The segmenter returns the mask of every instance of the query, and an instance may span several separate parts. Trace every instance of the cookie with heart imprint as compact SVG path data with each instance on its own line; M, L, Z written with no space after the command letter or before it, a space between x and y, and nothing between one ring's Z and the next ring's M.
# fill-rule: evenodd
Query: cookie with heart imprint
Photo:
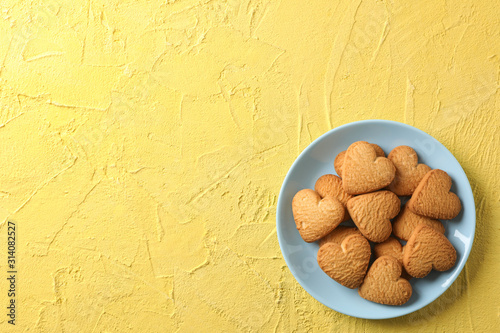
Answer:
M400 241L395 238L391 236L388 239L381 243L375 244L373 250L376 259L382 256L391 256L398 260L398 262L403 266L403 247L400 242ZM408 280L412 278L403 268L401 276L402 277Z
M346 152L342 169L342 177L344 190L349 194L355 195L372 192L383 188L387 186L393 181L395 174L395 168L391 161L387 158L378 156L372 145L364 141L359 141L350 145Z
M407 204L405 204L402 209L400 213L396 217L393 222L392 229L394 235L403 240L408 241L412 233L416 227L420 224L424 224L429 226L435 229L441 233L445 233L445 228L443 224L438 220L415 214L409 209Z
M388 189L392 191L399 196L411 196L426 173L430 171L430 167L424 164L419 164L417 154L413 148L403 145L394 148L388 155L388 159L394 164L396 171L394 179L388 187Z
M369 264L371 253L369 242L361 235L357 234L353 234L346 237L340 244L333 242L327 242L320 246L317 255L317 260L320 267L326 274L339 283L351 289L357 288L363 281Z
M423 224L416 227L404 248L403 260L404 268L411 276L419 278L424 277L430 273L432 269L439 271L446 271L454 266L457 258L456 250L450 242L444 235L433 228Z
M362 234L370 241L379 243L385 241L390 235L392 231L392 227L390 219L394 218L399 212L401 203L398 197L393 193L389 191L380 191L356 196L348 201L347 206L348 211L352 219Z
M401 305L406 303L410 298L412 294L412 288L410 283L405 279L401 277L402 267L396 258L389 256L382 256L375 260L368 271L364 280L358 291L359 295L365 299L374 302L387 305Z
M461 210L461 204L460 200L456 194L450 191L452 183L451 177L444 171L439 169L435 169L428 172L421 181L417 187L407 205L410 210L416 214L436 219L451 219L457 216Z
M338 176L331 174L327 174L322 176L316 181L315 186L315 191L323 198L327 196L331 196L337 198L345 207L349 199L353 197L345 192L342 186L342 180ZM346 210L344 217L344 222L350 219L349 215Z
M326 197L322 199L318 193L310 189L304 189L296 193L292 201L292 210L297 229L305 242L313 242L325 236L341 223L344 217L345 208L340 201L333 197Z
M328 242L332 242L334 243L341 244L344 239L349 236L357 234L358 235L362 235L360 231L357 228L344 226L340 225L337 227L331 232L320 240L320 246Z
M334 161L334 168L338 176L342 178L342 169L344 162L346 151L341 151L336 157ZM385 154L381 147L376 144L371 143L372 146L375 150L377 156L381 157L385 157Z

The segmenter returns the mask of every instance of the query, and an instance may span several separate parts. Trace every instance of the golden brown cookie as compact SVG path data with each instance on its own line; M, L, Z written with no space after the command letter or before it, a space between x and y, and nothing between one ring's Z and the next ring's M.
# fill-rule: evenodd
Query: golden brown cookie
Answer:
M395 168L391 161L384 157L378 157L375 150L372 145L364 141L359 141L350 145L346 152L342 169L342 177L344 190L349 194L360 194L372 192L387 186L393 181L395 174Z
M403 265L403 247L399 241L395 238L391 236L388 239L381 243L375 244L374 249L375 259L385 255L391 256L397 259L400 264ZM412 278L403 268L402 270L401 277L408 280Z
M381 147L376 144L372 143L371 144L372 146L375 150L377 156L380 157L385 157L385 153Z
M346 152L347 151L341 151L336 157L334 161L334 167L336 172L339 177L342 177L342 167L343 165Z
M399 196L411 196L425 174L432 169L427 165L418 163L418 157L415 151L410 147L402 145L395 148L389 153L388 158L394 165L396 169L395 177L389 187L387 188Z
M407 204L409 209L416 214L436 219L451 219L457 216L461 209L461 205L460 200L456 194L450 192L452 181L449 175L444 170L436 169L428 172L421 181Z
M334 167L338 176L342 178L342 168L344 161L346 151L341 151L336 157L334 161ZM377 145L372 143L372 147L375 149L376 155L381 157L385 157L385 154L381 147Z
M328 242L320 246L317 256L318 263L320 267L326 274L339 283L351 289L357 288L362 283L366 273L370 259L371 251L369 243L362 235L355 234L347 237L340 244L332 242Z
M340 201L333 197L326 197L322 199L318 193L310 189L305 189L298 192L294 197L292 203L293 214L297 229L305 242L313 242L325 236L338 226L343 220L345 208Z
M386 255L392 256L392 257L396 258L401 265L403 264L403 248L401 244L397 239L393 237L389 237L388 239L381 243L375 244L374 249L374 253L376 258Z
M353 197L345 192L342 186L342 181L339 177L332 174L327 174L322 176L316 181L315 188L316 192L323 198L327 196L331 196L337 198L345 207L348 200ZM350 219L349 215L346 210L344 217L344 222Z
M405 246L403 256L403 263L406 270L411 276L419 278L425 277L433 269L440 271L445 271L453 267L456 261L457 257L456 251L450 242L444 235L433 228L423 224L416 227L410 238Z
M370 301L382 304L391 305L401 305L407 302L410 298L412 294L412 288L409 282L405 279L401 278L402 268L401 264L393 256L383 256L376 259L368 271L364 280L358 291L360 296Z
M331 232L320 240L320 246L328 242L332 242L334 243L341 244L344 239L348 236L356 234L361 235L362 235L360 231L356 228L339 225L338 227L337 227Z
M350 215L356 225L363 235L369 240L375 242L383 242L389 237L392 231L392 226L390 220L398 214L401 204L399 198L393 193L389 191L377 191L379 192L370 193L357 196L349 200L347 204L347 208Z
M445 229L442 223L438 220L433 219L423 216L418 215L414 213L408 208L406 203L402 209L400 213L396 217L393 222L392 226L394 235L403 240L408 241L412 233L416 226L420 224L424 224L434 228L441 233L445 233Z

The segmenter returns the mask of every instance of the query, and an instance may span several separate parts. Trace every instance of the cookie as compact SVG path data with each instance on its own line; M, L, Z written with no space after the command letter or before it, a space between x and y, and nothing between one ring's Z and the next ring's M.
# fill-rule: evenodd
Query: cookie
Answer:
M387 188L399 196L411 196L426 173L432 169L427 165L418 163L418 157L414 149L405 145L394 148L389 154L388 158L394 165L396 169L394 180Z
M401 265L403 264L403 247L397 239L393 237L389 237L388 239L381 243L375 244L374 249L374 254L376 258L386 255L391 256L398 260Z
M403 261L404 267L409 274L414 277L421 278L429 274L432 269L439 271L446 271L454 266L457 258L456 250L445 236L433 228L423 224L419 224L415 229L405 247L403 255Z
M401 203L398 197L393 193L389 191L377 191L379 192L370 193L357 196L349 200L347 204L348 211L352 219L362 234L370 241L379 243L385 241L390 235L392 231L392 227L390 219L394 218L399 212Z
M339 177L342 177L342 169L344 162L346 151L342 151L335 157L334 164L334 168L336 172Z
M385 157L385 153L381 147L376 144L372 143L371 144L371 145L375 150L377 156L380 157Z
M452 181L449 175L444 170L436 169L428 172L421 181L407 204L409 209L416 214L436 219L451 219L457 216L461 209L461 204L460 200L456 194L450 192Z
M297 229L305 242L313 242L325 236L341 223L344 217L345 208L340 201L333 197L326 197L322 199L318 193L310 189L305 189L298 192L294 197L292 203L292 210Z
M345 207L348 200L353 197L345 192L342 186L342 180L337 176L331 174L327 174L322 176L316 181L315 188L316 192L323 198L327 196L331 196L337 198ZM344 218L344 222L350 219L350 215L346 212Z
M391 256L398 260L398 262L403 266L403 247L399 241L395 238L391 236L388 239L381 243L375 244L374 248L374 252L375 258L378 258L386 255ZM403 267L401 277L408 280L412 278Z
M409 209L407 204L405 204L402 209L400 213L396 217L393 222L392 229L393 227L393 234L397 237L407 242L416 226L420 224L424 224L434 228L441 233L445 233L445 229L443 225L439 220L433 219L423 216L418 215L414 213Z
M362 235L354 234L346 237L341 244L332 242L328 242L319 247L317 256L317 260L320 267L326 274L339 283L349 288L353 289L359 287L363 281L370 261L371 251L369 243Z
M406 303L410 298L412 294L412 288L410 283L405 279L401 277L402 267L396 258L389 256L381 256L374 262L368 271L364 280L358 291L359 295L365 299L374 302L387 305L401 305Z
M393 181L395 174L395 168L391 161L384 157L378 157L375 150L372 145L367 142L359 141L350 145L346 152L342 169L342 177L344 190L349 194L360 194L372 192L387 186Z
M342 177L342 168L344 161L346 151L341 151L336 157L334 161L334 167L336 172L339 177ZM371 146L375 149L376 155L381 157L385 157L385 154L381 147L377 145L372 143Z
M360 231L356 228L343 226L341 225L337 227L331 232L320 240L320 246L328 242L332 242L334 243L341 244L344 239L349 236L355 234L362 235Z

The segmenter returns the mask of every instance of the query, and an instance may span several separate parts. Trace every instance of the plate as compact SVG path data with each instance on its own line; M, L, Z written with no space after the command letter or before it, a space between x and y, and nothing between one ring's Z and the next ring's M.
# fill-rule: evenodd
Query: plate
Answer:
M277 234L283 256L292 274L302 287L317 300L332 309L350 316L369 319L381 319L397 317L411 313L422 308L432 302L450 287L462 270L470 253L475 231L475 206L472 191L467 177L459 163L451 153L438 141L428 134L409 125L387 120L365 120L347 124L336 128L324 134L309 145L297 158L286 175L279 196L277 207ZM457 262L453 268L445 272L432 271L426 278L409 280L414 290L409 302L401 306L393 306L377 304L359 297L357 289L351 290L339 284L326 275L319 267L316 258L319 242L309 243L304 242L297 231L292 212L292 198L299 190L307 188L314 189L315 182L320 176L330 173L335 174L333 163L337 154L346 149L351 143L362 140L377 144L388 154L395 146L406 145L412 147L418 154L420 163L424 163L434 169L442 169L451 176L453 183L451 191L457 194L462 204L462 210L456 218L442 221L446 229L446 235L457 251Z

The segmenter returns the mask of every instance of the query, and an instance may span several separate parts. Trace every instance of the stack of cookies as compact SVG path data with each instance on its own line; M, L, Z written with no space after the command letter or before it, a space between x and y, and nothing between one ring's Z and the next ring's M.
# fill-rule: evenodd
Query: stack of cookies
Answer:
M373 302L390 305L401 305L407 302L412 294L412 287L408 280L412 278L423 278L432 270L445 271L453 267L457 257L455 249L444 235L445 228L439 219L451 219L458 215L461 209L460 199L451 191L451 179L446 172L418 163L418 156L410 146L399 146L393 149L387 157L378 145L359 140L335 157L334 167L338 176L329 173L316 180L315 189L303 189L294 196L292 204L294 218L298 231L305 242L319 241L320 246L317 256L318 264L325 273L343 286L358 290L360 296ZM345 226L340 223L353 219L355 227ZM410 197L406 204L401 208L401 197Z

